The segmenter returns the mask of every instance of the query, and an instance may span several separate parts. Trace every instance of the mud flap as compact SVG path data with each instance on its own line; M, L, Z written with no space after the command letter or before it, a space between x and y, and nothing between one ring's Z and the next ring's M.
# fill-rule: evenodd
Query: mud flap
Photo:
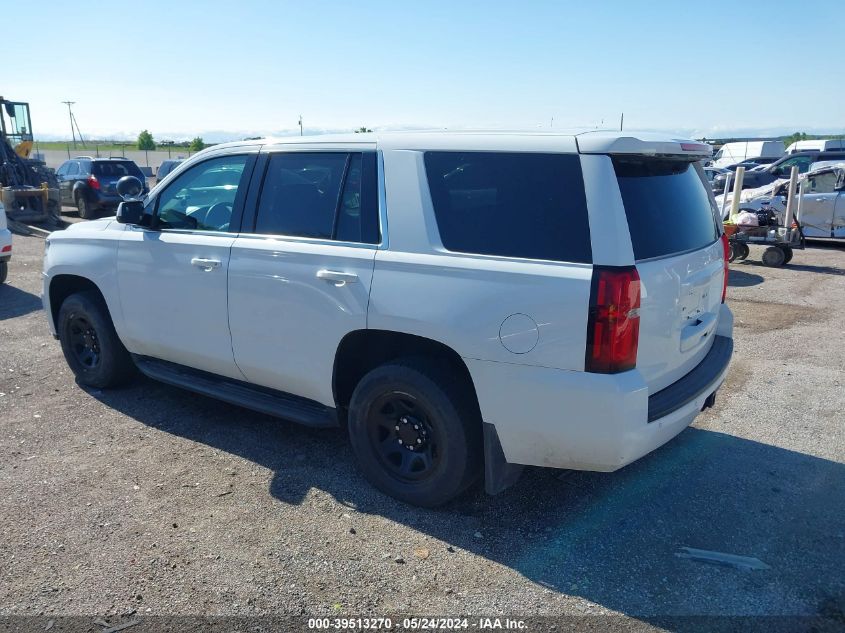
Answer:
M494 425L487 423L483 423L484 458L485 464L484 472L485 476L485 490L487 494L496 495L513 485L519 478L523 470L523 465L507 463Z

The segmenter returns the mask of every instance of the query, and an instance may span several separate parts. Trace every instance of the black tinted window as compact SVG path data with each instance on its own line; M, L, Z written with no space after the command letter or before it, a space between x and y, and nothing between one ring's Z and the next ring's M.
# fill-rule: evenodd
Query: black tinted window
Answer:
M701 248L715 241L718 235L716 212L711 203L704 180L695 164L681 161L644 158L614 158L613 161L626 213L635 258L639 260L668 255Z
M580 162L578 155L556 154L480 152L426 152L425 157L426 171L440 236L444 246L450 251L536 259L590 263L591 259L590 234Z
M143 179L143 175L139 167L133 161L110 161L106 162L93 162L93 175L114 178L119 178L128 175L136 176Z
M375 184L375 153L360 154L310 152L306 153L281 153L271 156L263 183L258 206L255 231L264 234L306 237L355 242L374 243L378 242L377 203Z

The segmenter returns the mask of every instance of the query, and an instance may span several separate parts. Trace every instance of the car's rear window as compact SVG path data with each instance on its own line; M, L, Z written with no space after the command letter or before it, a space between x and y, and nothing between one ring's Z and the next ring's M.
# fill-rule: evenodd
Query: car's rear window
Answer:
M626 213L635 259L640 260L671 255L703 248L718 238L717 212L708 193L706 181L698 164L686 161L639 157L635 158L614 157L613 162Z
M128 175L144 178L139 167L133 161L103 161L101 162L93 162L92 171L95 176L108 177L114 177L119 178Z
M511 257L571 262L590 263L592 259L588 216L579 156L571 154L511 153L497 152L447 152L431 151L425 153L424 161L436 219L443 246L450 251Z

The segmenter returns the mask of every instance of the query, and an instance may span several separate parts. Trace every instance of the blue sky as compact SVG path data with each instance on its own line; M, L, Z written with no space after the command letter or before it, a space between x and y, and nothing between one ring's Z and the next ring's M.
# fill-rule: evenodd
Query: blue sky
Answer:
M159 139L203 135L208 140L294 130L302 113L306 131L347 130L363 125L378 128L550 128L578 126L616 126L623 111L627 128L670 130L699 135L804 131L845 132L845 83L841 78L844 6L837 0L773 0L511 1L283 1L229 0L66 3L40 0L37 4L50 19L35 18L38 28L24 56L2 66L0 90L7 98L31 101L35 134L43 138L70 136L64 100L74 100L78 123L86 136L133 136L146 127Z

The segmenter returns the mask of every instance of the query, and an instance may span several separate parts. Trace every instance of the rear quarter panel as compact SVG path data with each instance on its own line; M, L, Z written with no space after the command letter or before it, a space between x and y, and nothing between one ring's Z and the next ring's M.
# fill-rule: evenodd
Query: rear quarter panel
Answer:
M377 252L368 316L368 327L418 335L444 343L466 358L542 366L581 371L584 366L587 314L592 266L588 264L569 264L447 252L440 241L426 179L422 151L388 150L383 153L389 228L389 249ZM509 351L502 341L517 351Z

